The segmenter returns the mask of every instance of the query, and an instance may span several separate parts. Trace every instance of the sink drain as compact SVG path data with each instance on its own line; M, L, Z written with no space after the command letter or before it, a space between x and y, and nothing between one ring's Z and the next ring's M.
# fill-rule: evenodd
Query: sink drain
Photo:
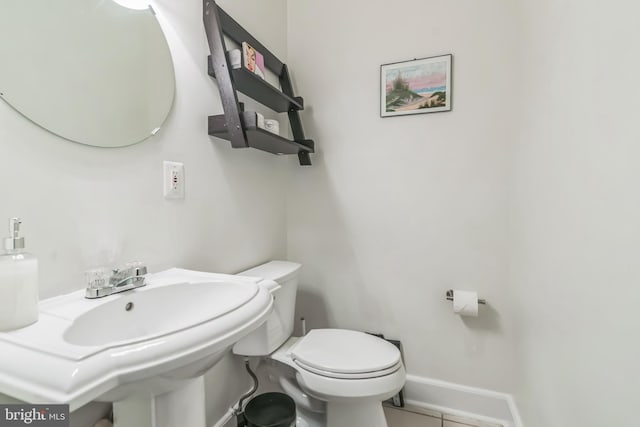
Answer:
M133 309L134 305L132 302L130 302L126 304L125 309L127 311L131 311Z

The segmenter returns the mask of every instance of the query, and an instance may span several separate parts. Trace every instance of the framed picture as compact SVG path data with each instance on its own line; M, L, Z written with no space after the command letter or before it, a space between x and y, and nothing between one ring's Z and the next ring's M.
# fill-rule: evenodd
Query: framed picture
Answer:
M452 54L381 65L380 117L383 117L448 111L452 109Z

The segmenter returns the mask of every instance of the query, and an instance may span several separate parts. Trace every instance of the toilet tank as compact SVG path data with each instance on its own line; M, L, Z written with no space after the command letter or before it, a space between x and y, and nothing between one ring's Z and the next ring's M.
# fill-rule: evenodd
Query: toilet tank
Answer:
M272 261L239 273L237 275L263 278L275 281L278 286L270 286L266 283L264 284L274 297L274 308L267 320L262 326L236 343L233 348L234 354L249 356L264 356L270 354L281 346L293 334L296 296L298 284L298 277L301 264L285 261Z

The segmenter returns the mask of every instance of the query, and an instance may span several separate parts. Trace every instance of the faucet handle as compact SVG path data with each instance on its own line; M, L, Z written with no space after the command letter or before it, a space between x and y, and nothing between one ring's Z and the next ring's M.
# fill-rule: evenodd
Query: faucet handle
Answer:
M92 269L85 271L85 281L87 289L101 289L105 288L109 286L109 273L107 272L107 268L103 267Z
M126 269L132 273L130 274L137 276L141 276L147 274L147 268L142 261L134 261L126 264Z

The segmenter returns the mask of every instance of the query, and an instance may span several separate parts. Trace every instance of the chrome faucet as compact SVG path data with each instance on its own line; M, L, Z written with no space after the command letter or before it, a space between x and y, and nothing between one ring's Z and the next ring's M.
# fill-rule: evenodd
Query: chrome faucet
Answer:
M141 263L128 263L124 269L113 269L110 275L103 269L90 270L86 273L87 281L86 293L85 297L90 299L99 298L137 288L145 285L145 279L144 275L147 274L147 268Z

